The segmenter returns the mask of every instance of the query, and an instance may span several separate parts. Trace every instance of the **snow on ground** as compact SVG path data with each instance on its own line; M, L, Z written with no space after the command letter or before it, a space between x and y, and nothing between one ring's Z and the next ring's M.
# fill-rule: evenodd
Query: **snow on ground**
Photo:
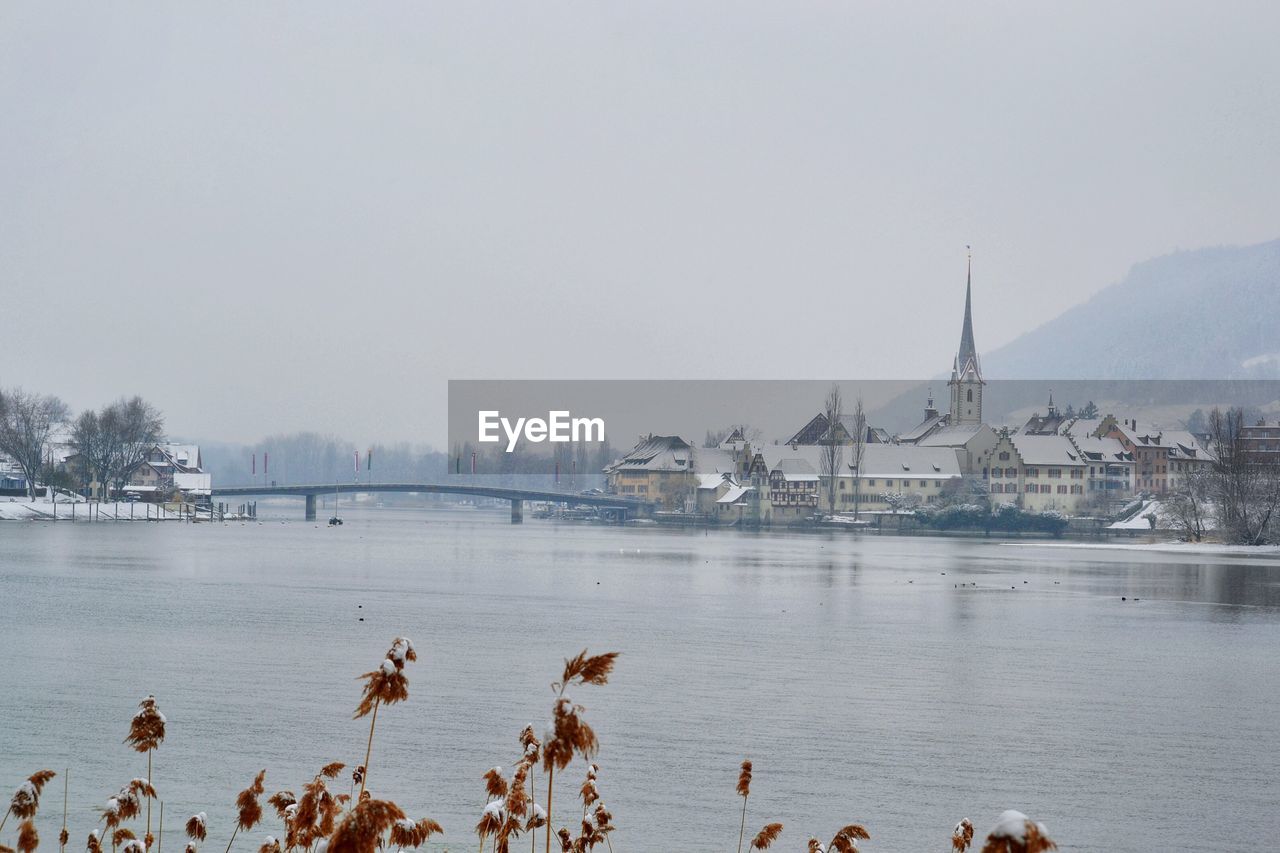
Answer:
M1254 546L1204 542L1196 543L1169 540L1153 543L1111 542L1006 542L1000 544L1018 547L1033 547L1124 550L1191 554L1253 556L1273 559L1280 558L1280 545L1268 545Z
M34 501L27 498L0 498L0 521L51 520L72 520L74 504L74 517L75 521L89 521L91 505L94 520L146 520L149 514L152 519L162 516L169 519L178 519L178 514L172 511L163 512L158 505L150 505L139 502L90 503L82 499L75 501L61 496L56 503L46 498L38 498Z

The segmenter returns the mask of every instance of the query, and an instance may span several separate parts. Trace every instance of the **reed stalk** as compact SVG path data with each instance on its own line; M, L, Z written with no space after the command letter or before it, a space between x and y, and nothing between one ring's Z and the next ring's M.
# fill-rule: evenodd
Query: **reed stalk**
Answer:
M60 842L60 853L65 850L65 847L68 836L66 827L67 821L68 796L69 782L69 768L64 770L64 810L62 828L59 838Z
M371 722L367 745L365 762L363 763L364 771L362 775L359 795L356 799L357 804L362 797L365 790L371 755L372 740L376 724L377 715L380 703L380 699L375 701L372 713Z

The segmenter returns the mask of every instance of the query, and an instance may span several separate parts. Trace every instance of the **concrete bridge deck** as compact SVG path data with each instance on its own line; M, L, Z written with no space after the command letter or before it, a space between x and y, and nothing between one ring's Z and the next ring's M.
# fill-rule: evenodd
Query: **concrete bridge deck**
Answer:
M490 498L511 501L511 523L523 522L523 501L534 501L593 506L620 520L650 511L653 503L642 499L605 494L592 495L548 490L537 490L468 484L380 483L361 484L314 484L271 486L242 486L216 487L211 490L212 497L261 496L296 496L305 498L305 520L316 519L316 498L321 495L382 492L387 493L447 494Z

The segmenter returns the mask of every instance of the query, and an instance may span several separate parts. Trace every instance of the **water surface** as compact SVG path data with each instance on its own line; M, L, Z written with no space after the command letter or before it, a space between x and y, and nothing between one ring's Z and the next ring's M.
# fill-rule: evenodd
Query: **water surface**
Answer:
M155 756L154 779L165 801L165 849L178 849L178 822L199 809L210 813L210 850L226 846L235 793L265 766L268 789L299 788L326 761L362 761L367 725L350 718L360 695L356 675L377 665L394 635L409 635L422 656L410 669L411 699L380 712L370 776L371 790L445 824L449 849L470 850L484 797L480 774L497 763L509 771L523 725L545 726L561 659L583 648L624 653L611 684L572 691L601 738L600 789L617 822L615 851L730 850L736 846L740 803L733 786L743 756L756 762L747 827L784 821L783 851L856 819L873 831L865 851L946 851L952 825L967 815L982 829L1004 808L1016 807L1046 822L1064 851L1250 850L1279 831L1280 565L1273 559L1028 547L988 540L765 534L510 523L499 513L392 510L350 512L339 530L301 522L288 504L285 518L246 524L0 524L0 784L12 787L37 767L70 768L72 849L79 849L102 801L146 765L122 743L136 701L152 691L169 719L169 737ZM59 779L46 790L39 827L48 844L56 841L63 795ZM556 812L570 818L583 769L578 762L556 780ZM236 847L249 851L278 826L272 818Z

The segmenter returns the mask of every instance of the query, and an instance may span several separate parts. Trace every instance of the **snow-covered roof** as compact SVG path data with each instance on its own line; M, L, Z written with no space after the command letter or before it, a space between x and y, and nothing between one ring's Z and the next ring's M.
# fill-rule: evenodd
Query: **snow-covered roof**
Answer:
M1086 464L1083 456L1066 436L1052 435L1032 435L1012 434L1008 437L1025 465L1060 465L1069 466Z
M711 473L699 473L696 475L698 482L698 489L714 490L719 488L725 481L736 486L736 481L731 473L723 473L713 472Z
M751 486L740 486L736 485L729 488L716 502L718 504L733 504L739 501L744 495L753 490Z
M968 425L945 426L924 437L917 442L918 447L948 447L952 448L964 446L975 436L987 428L982 424L972 424Z
M899 440L905 442L917 442L929 434L940 426L944 425L949 419L949 414L940 414L931 418L927 418L915 427L899 436Z
M1110 464L1132 463L1133 459L1132 454L1126 452L1123 445L1118 439L1110 438L1095 438L1081 435L1071 437L1077 447L1081 452L1085 460L1091 462L1103 462Z
M865 447L859 471L861 477L882 477L886 478L901 477L946 478L962 476L957 452L948 446L928 447L917 445L893 445L870 444ZM847 471L850 460L846 458L844 465Z
M649 435L641 440L630 452L606 468L606 472L623 469L630 470L668 471L692 471L693 446L678 436L659 436Z
M1115 426L1134 446L1142 448L1167 448L1170 452L1171 457L1192 460L1211 460L1216 457L1189 431L1178 429L1167 429L1154 425L1133 426L1134 422L1122 421Z
M1075 437L1088 436L1094 435L1100 427L1102 423L1102 418L1077 418L1066 423L1060 431L1061 433Z

